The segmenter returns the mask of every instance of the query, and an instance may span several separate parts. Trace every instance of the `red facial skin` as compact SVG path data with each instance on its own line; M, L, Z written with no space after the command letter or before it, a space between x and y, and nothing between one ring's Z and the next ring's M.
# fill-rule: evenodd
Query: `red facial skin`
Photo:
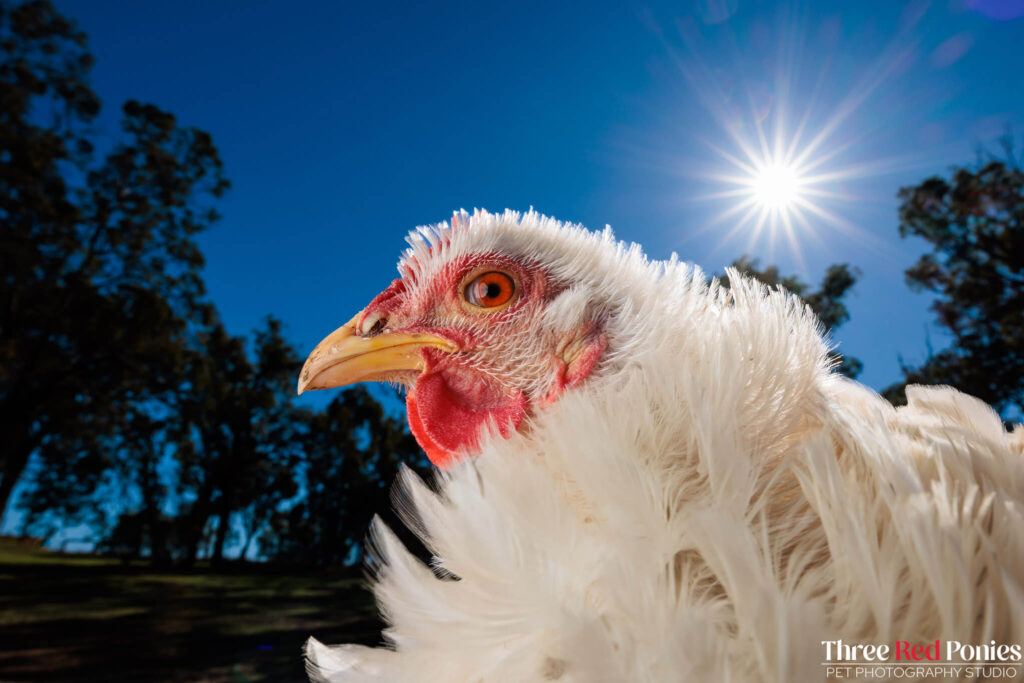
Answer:
M469 368L453 366L446 369L431 364L431 351L423 351L427 357L427 368L419 377L407 397L407 411L411 431L432 462L439 467L446 468L452 464L460 453L476 448L482 431L492 422L503 437L509 436L511 431L518 428L526 414L527 402L522 392L500 386Z
M578 385L590 373L605 348L604 336L592 334L593 324L581 332L590 340L569 366L558 357L554 348L547 350L552 359L552 389L533 405L517 382L514 367L495 372L494 357L502 352L510 327L529 323L531 309L544 306L548 298L558 292L541 269L492 254L463 256L446 265L426 286L410 285L397 279L368 305L358 325L375 313L387 319L387 330L409 332L427 332L453 341L460 350L452 355L431 347L422 351L425 369L415 378L407 396L407 411L411 431L433 464L446 469L463 456L475 454L488 427L493 426L503 438L511 435L534 408L552 403L565 389ZM513 274L517 284L516 300L500 310L475 309L462 299L466 277L491 269ZM490 362L486 373L480 364Z

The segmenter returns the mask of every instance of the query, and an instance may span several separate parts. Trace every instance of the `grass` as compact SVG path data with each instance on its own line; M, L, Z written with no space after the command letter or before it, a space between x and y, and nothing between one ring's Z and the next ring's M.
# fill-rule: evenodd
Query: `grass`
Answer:
M126 566L116 560L89 556L64 555L21 545L9 539L0 539L0 681L108 681L209 682L306 681L301 646L310 634L327 643L352 642L379 644L380 628L371 597L358 570L344 574L283 573L256 566L213 572L200 568L189 572L153 570L147 566Z

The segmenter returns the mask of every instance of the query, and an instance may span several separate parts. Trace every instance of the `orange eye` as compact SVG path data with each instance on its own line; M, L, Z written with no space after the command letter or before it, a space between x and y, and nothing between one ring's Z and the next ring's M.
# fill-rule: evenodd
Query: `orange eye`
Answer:
M515 282L512 277L504 273L496 271L491 271L479 275L466 286L464 293L465 300L472 305L482 308L493 308L503 305L510 301L515 292Z

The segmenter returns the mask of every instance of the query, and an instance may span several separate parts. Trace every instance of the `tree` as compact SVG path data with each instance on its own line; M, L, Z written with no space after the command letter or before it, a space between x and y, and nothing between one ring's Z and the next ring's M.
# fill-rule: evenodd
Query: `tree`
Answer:
M282 501L298 492L292 473L302 447L299 414L292 401L295 381L302 363L295 351L283 338L281 322L271 318L254 335L254 361L247 355L245 338L230 336L217 318L198 336L199 345L190 351L186 380L181 386L178 420L190 430L192 444L176 450L183 486L195 496L185 521L189 561L195 560L209 523L216 524L212 560L219 563L236 513L243 513L245 531L250 538Z
M422 452L401 420L386 414L381 406L363 386L356 386L346 390L336 397L323 412L307 412L302 464L304 496L295 505L274 515L270 531L262 540L262 551L272 559L325 566L355 563L363 557L363 543L374 513L390 517L389 490L400 465L412 466L424 473L429 469Z
M1005 415L1020 415L1024 409L1024 171L1014 163L1011 146L1007 144L1007 160L992 160L975 168L955 168L950 179L934 176L915 186L900 189L899 229L901 237L919 237L932 247L905 274L909 287L937 295L931 307L939 324L953 339L949 347L931 355L920 366L903 365L905 381L886 390L886 396L897 403L905 403L904 388L909 383L950 384L989 403Z
M0 428L5 437L0 459L0 514L4 514L10 493L33 454L47 461L46 471L64 472L84 490L108 467L96 441L113 430L126 404L165 389L154 386L154 377L174 375L153 370L179 360L187 321L204 291L199 273L203 260L193 238L218 217L201 199L220 196L228 186L217 151L206 132L179 126L173 116L153 106L131 101L123 106L123 141L100 159L89 137L89 126L101 107L87 80L92 61L83 35L45 0L38 0L13 7L0 0L0 287Z
M741 273L755 278L769 287L781 287L800 297L816 315L825 329L831 331L839 327L849 319L849 312L843 300L855 283L861 273L847 264L834 264L827 269L820 286L816 291L809 291L809 285L801 281L795 276L781 276L776 266L770 266L760 269L756 259L751 260L745 256L731 265ZM863 367L858 359L832 352L829 357L836 363L837 370L844 375L853 379L860 373ZM728 287L728 276L719 276L724 286Z

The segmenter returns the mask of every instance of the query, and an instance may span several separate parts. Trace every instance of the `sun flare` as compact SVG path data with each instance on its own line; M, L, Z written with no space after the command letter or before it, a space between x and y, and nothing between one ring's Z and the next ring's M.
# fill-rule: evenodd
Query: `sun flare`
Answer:
M712 219L711 225L727 223L732 225L721 238L722 244L739 234L747 234L747 249L752 251L761 237L767 234L771 251L777 238L781 237L788 242L791 253L799 262L803 261L801 243L810 238L820 242L820 234L826 226L852 234L863 233L836 212L827 208L829 204L851 201L851 197L841 189L843 183L865 174L869 167L834 167L829 163L843 149L842 145L824 145L828 130L802 144L802 125L792 137L785 136L781 124L776 127L774 139L770 142L762 132L753 140L734 134L733 139L741 154L734 154L711 144L715 152L730 168L706 173L706 179L722 184L725 188L704 196L708 199L728 200L729 206Z
M771 163L758 168L756 173L751 179L751 186L754 198L762 207L776 211L788 211L800 198L802 179L797 169L790 165L778 163Z

